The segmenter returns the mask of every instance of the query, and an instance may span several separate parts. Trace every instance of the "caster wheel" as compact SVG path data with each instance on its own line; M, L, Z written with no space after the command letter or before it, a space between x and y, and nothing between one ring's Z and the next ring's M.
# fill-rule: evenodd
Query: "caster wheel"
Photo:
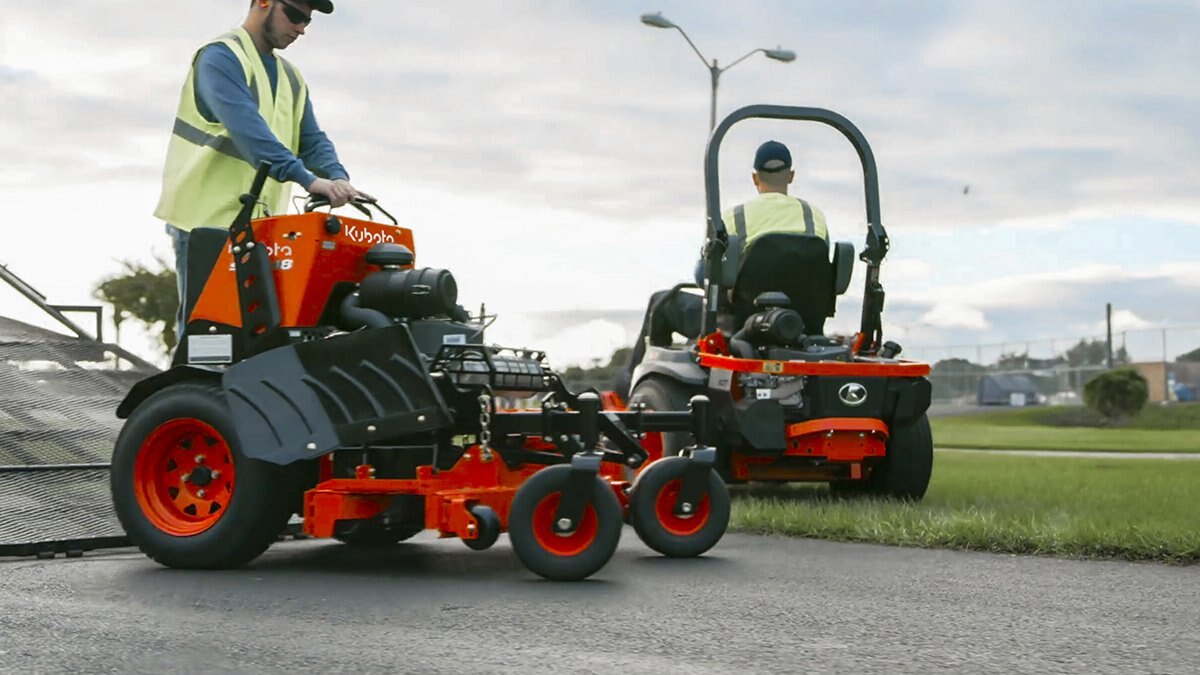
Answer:
M518 490L513 500L509 517L509 537L516 555L527 568L545 578L557 581L570 581L584 579L602 568L616 551L622 527L621 505L606 483L596 476L582 518L573 531L560 533L554 529L556 513L564 490L568 484L571 468L565 464L545 468L533 475Z
M647 466L638 477L630 493L629 510L633 526L640 539L653 550L670 557L695 557L707 551L722 538L728 525L731 500L726 486L715 471L709 471L707 489L691 514L675 514L674 509L682 484L684 474L691 460L681 457L666 457Z
M477 521L478 537L472 540L463 540L464 544L471 549L478 551L486 550L495 544L501 532L501 525L499 517L493 509L485 505L475 504L468 509Z

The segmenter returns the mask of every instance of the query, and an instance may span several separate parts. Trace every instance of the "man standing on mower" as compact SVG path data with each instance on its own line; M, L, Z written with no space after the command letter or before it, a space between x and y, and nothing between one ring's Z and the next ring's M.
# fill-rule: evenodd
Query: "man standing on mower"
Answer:
M331 0L252 0L250 11L243 25L201 47L196 53L182 92L165 163L162 194L154 215L167 223L166 229L173 242L180 302L177 324L180 336L186 319L183 314L187 296L187 251L190 232L197 227L228 228L241 208L238 197L248 189L259 163L270 162L270 177L261 194L268 211L277 215L287 211L291 190L287 183L295 182L312 194L324 196L336 208L358 196L331 142L317 124L307 86L296 66L276 55L304 34L315 10L328 15L334 10Z
M722 213L722 218L728 232L737 233L744 251L757 238L769 233L795 233L822 238L828 245L828 229L823 213L805 201L788 195L789 186L795 179L790 150L782 143L771 140L760 145L755 154L751 179L759 196ZM648 345L670 346L673 333L678 333L691 340L699 336L703 300L701 296L676 290L654 292L650 300L643 325L626 370L618 375L617 390L627 395L630 389L633 370L642 360ZM704 257L695 265L694 276L697 285L704 286Z

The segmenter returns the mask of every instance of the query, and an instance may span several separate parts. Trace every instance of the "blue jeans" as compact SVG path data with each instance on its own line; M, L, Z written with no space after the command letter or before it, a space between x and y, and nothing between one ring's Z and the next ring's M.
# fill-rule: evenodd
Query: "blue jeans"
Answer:
M166 224L165 229L172 242L175 258L175 266L177 277L177 289L179 300L179 305L176 318L176 335L182 341L183 334L186 318L184 314L187 295L187 255L190 232L182 230L172 225Z

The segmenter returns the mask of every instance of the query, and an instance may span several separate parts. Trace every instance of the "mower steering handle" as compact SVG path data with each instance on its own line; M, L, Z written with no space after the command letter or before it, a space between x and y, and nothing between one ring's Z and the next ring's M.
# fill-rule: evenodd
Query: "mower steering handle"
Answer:
M347 204L358 210L370 219L374 220L373 216L367 207L369 206L375 209L392 221L393 225L399 226L397 219L379 204L376 198L361 192L360 195L351 199ZM304 212L308 213L320 208L331 207L331 203L326 196L317 194L310 194L304 204Z

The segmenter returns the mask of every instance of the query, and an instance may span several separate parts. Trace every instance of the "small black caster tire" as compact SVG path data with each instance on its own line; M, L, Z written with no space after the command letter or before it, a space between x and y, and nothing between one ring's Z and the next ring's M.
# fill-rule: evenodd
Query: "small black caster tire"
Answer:
M647 466L638 477L630 491L629 510L633 526L640 539L650 548L666 556L679 558L696 557L711 549L723 536L728 526L730 516L731 500L727 487L715 470L710 470L707 477L707 488L693 514L677 515L673 512L685 472L691 460L683 457L666 457Z
M493 546L498 539L502 529L500 519L495 510L488 506L480 504L470 506L468 510L476 519L478 536L474 539L463 539L464 544L472 550L483 551Z
M570 477L571 466L557 465L540 470L521 485L513 499L509 516L509 537L515 554L527 568L546 579L557 581L574 581L586 578L601 569L613 555L619 542L623 521L620 503L606 482L597 476L594 480L583 518L573 531L565 535L557 533L553 528L559 502Z

